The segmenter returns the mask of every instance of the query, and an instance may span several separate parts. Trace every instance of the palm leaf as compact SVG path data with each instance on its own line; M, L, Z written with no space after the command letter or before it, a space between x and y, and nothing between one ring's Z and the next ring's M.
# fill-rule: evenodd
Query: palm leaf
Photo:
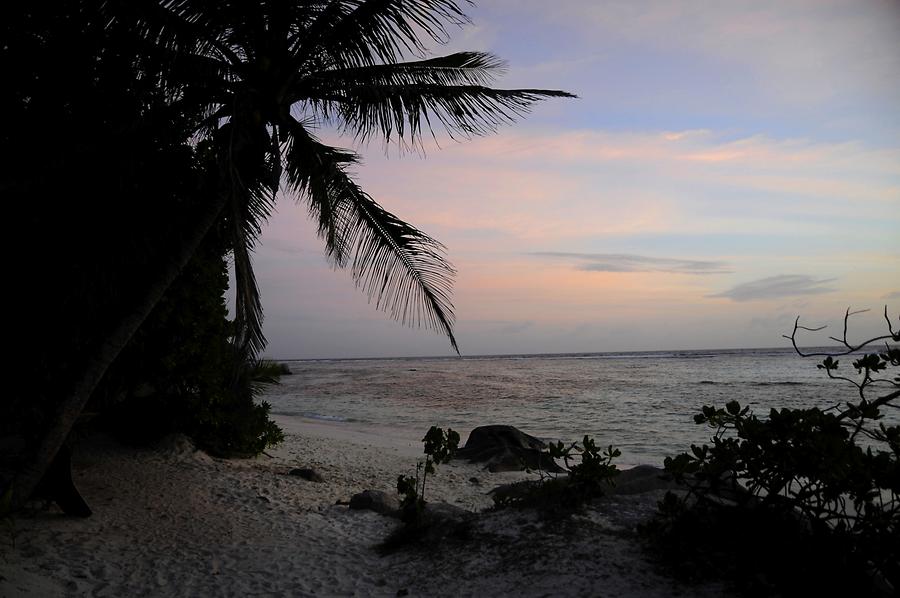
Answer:
M326 70L312 73L298 84L298 88L313 88L326 93L344 89L348 84L354 86L387 86L429 84L449 86L460 85L485 85L491 82L506 69L506 63L492 54L480 52L460 52L455 54L418 61Z
M345 128L364 141L377 132L390 141L395 134L398 139L409 139L414 142L420 137L424 123L426 129L433 132L432 120L436 121L454 138L460 135L466 138L495 132L499 125L512 122L529 111L533 103L551 97L577 97L565 91L532 89L500 90L479 85L401 84L355 86L349 83L342 88L318 95L319 91L312 91L308 100L310 106L318 111L328 120L341 122Z
M266 341L262 331L263 313L259 290L252 264L251 254L244 231L240 227L237 216L233 216L233 221L235 241L233 245L233 259L235 279L235 315L234 324L235 330L234 345L240 347L249 347L256 355L265 348Z
M210 0L131 0L113 3L117 17L136 22L140 37L159 49L168 50L172 56L183 55L214 57L234 65L240 64L244 58L235 52L234 45L229 38L235 31L235 24L246 22L246 13L236 14L238 10L251 8L250 3L215 2Z
M330 3L297 41L296 52L301 64L313 57L326 57L331 66L337 68L374 65L380 63L395 63L406 52L420 57L427 51L422 41L423 37L442 44L448 40L447 25L460 26L469 22L455 0L344 0Z
M232 230L232 248L235 278L235 344L240 347L248 346L256 353L262 351L266 343L262 330L263 313L258 286L253 269L251 255L264 225L274 208L280 175L280 156L273 148L272 140L257 128L245 124L239 119L223 126L218 132L219 170L224 192L228 195L229 211L229 225Z
M439 242L385 210L357 186L344 169L355 161L355 155L320 144L300 123L295 123L287 133L290 137L285 155L285 171L289 182L294 189L303 192L319 222L319 233L326 241L326 250L337 266L344 266L349 262L353 278L376 306L404 324L425 326L447 335L454 350L459 351L453 331L453 309L450 299L455 271L445 258L445 248Z
M341 196L343 177L334 175L339 171L343 172L346 167L358 163L359 159L355 153L342 149L324 145L311 135L301 123L291 121L283 127L286 148L284 152L285 171L291 190L307 198L310 215L317 224L317 233L325 242L326 253L338 266L345 267L349 251L348 240L343 236L344 228L339 221Z
M406 324L422 325L446 334L455 352L460 353L452 328L454 317L451 301L452 283L455 271L445 258L445 248L439 242L385 210L348 179L346 199L342 206L345 212L349 244L353 249L352 276L366 291L370 300L374 299L378 308L389 312L394 319Z

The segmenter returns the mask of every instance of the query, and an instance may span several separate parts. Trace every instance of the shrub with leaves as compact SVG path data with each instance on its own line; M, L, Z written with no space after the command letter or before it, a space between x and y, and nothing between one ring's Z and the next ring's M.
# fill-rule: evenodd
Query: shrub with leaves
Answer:
M856 388L855 400L825 408L771 410L767 418L758 418L750 409L730 400L723 409L705 405L694 421L715 429L710 445L692 446L691 451L665 460L665 469L688 490L682 500L670 495L661 506L662 517L655 526L676 556L692 551L691 540L706 537L714 552L723 551L729 534L740 534L742 544L730 547L741 552L738 570L753 580L752 593L809 591L812 583L824 591L896 591L900 583L900 426L884 424L884 409L898 409L900 374L888 375L888 369L900 367L900 333L896 333L885 309L888 334L854 344L847 341L847 321L853 312L845 313L843 338L832 339L842 343L844 349L830 353L805 353L797 347L798 330L819 331L796 323L790 338L799 355L825 357L819 366L830 378L849 382ZM839 355L854 355L855 374L840 375ZM859 355L859 350L884 342L884 349ZM711 526L718 526L715 534L704 533Z
M611 445L601 451L592 438L585 435L580 445L575 442L568 444L559 441L548 445L549 456L553 459L564 463L565 471L561 473L553 473L538 469L539 479L516 484L494 493L494 501L497 507L513 506L538 508L547 513L570 513L592 499L602 496L614 483L614 477L620 473L612 461L622 453ZM579 455L581 462L573 463Z
M402 497L401 506L404 520L408 523L419 523L424 509L426 484L428 475L435 473L435 465L448 462L458 447L460 437L458 433L449 428L445 432L441 427L432 426L423 438L425 459L417 461L415 477L402 475L398 476L397 485L398 492Z
M222 243L211 235L188 266L184 274L174 283L109 371L93 396L90 408L101 414L101 425L122 441L134 444L148 444L169 433L178 432L190 435L201 448L218 456L254 456L284 438L280 430L269 416L269 405L257 400L267 385L277 383L282 370L279 364L255 358L250 351L235 344L233 323L228 321L224 293L228 284L227 267Z

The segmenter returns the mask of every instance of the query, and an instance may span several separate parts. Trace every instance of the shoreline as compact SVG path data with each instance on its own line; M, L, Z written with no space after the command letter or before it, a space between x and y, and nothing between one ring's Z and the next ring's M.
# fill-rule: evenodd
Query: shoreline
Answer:
M409 429L335 420L318 419L307 417L272 413L269 417L282 428L286 435L337 441L344 441L360 445L384 449L413 458L423 455L421 438L425 433ZM278 451L288 443L284 444L266 452L272 454Z
M0 596L195 596L395 596L404 589L411 596L558 595L561 587L575 595L600 593L627 597L684 595L686 589L658 572L641 549L632 525L653 510L658 496L650 493L612 498L576 517L570 526L549 525L522 511L497 511L478 517L474 530L477 541L459 546L436 546L434 555L415 550L380 556L375 547L398 525L395 519L334 504L366 489L394 492L397 475L413 473L422 445L401 432L290 418L282 445L255 459L218 460L198 450L183 436L168 437L153 448L128 448L100 435L78 445L72 461L75 482L95 514L86 520L63 517L55 507L15 520L15 549L8 534L0 537ZM483 511L493 504L486 492L495 486L531 476L520 472L488 473L478 465L455 461L441 466L430 480L426 500L447 502L471 511ZM312 467L325 478L321 484L286 474L294 467ZM688 587L690 596L722 596L722 587L716 584Z
M394 427L350 421L330 420L274 413L270 413L270 418L278 424L285 433L305 437L323 439L327 441L343 441L387 450L393 454L405 456L413 461L424 456L422 439L427 429L418 429ZM647 464L662 468L662 461L650 463L643 462L633 454L625 453L614 462L621 471ZM533 435L547 442L554 442L560 440L565 443L572 442L571 438L535 435L528 429L522 429L523 432ZM464 444L472 429L466 428L453 428L461 436L460 449ZM266 450L267 454L274 456L281 451L282 447Z

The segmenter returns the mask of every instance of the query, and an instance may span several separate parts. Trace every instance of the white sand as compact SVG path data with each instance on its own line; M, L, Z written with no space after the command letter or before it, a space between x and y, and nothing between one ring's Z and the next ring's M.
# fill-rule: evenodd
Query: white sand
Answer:
M660 493L610 498L567 524L545 523L529 512L505 511L481 517L474 527L477 543L447 545L432 552L413 550L382 557L373 549L399 522L368 511L352 511L335 503L367 488L393 492L397 474L412 473L422 445L396 431L355 428L347 424L280 420L288 439L269 456L251 460L217 460L198 451L183 437L171 437L154 449L131 449L99 437L80 444L73 461L74 480L95 514L86 520L63 517L55 508L15 520L15 547L9 534L0 527L0 593L1 597L30 596L394 596L403 588L411 596L722 596L720 585L682 587L659 573L642 550L633 526L651 512ZM430 480L426 498L480 511L492 503L486 492L495 485L523 478L523 473L489 473L474 465L455 462L441 466ZM316 484L286 474L293 467L313 467L327 480ZM480 486L468 481L477 476Z

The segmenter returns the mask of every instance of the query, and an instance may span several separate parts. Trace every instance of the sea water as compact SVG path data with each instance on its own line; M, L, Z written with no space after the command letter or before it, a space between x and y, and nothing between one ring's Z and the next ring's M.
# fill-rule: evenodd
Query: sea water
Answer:
M396 429L407 438L421 438L432 424L461 431L463 443L469 430L484 424L509 424L543 439L573 441L589 434L600 446L613 445L622 451L620 464L661 463L664 457L688 450L691 444L708 442L713 430L692 421L703 405L723 406L732 399L749 406L762 417L772 408L828 407L858 398L855 388L846 382L831 380L816 365L820 358L802 358L790 349L729 350L462 357L287 361L293 375L281 377L281 384L269 388L262 398L271 404L274 415L332 421L347 426ZM852 356L841 358L842 374L852 374Z

